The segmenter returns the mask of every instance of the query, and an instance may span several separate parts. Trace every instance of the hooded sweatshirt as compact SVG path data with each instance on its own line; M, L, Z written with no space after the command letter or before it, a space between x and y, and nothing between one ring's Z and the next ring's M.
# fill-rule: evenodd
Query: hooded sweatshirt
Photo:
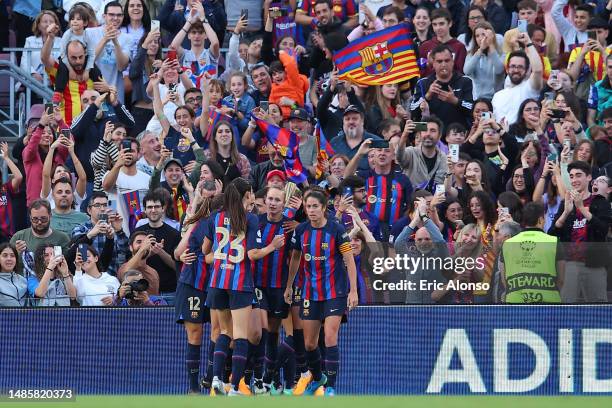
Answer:
M21 275L13 272L0 272L0 307L16 307L25 306L27 290L27 279Z

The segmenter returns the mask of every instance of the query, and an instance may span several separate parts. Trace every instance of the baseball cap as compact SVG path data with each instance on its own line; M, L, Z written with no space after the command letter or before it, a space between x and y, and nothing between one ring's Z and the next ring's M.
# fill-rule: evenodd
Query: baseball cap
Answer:
M170 164L174 163L178 165L183 169L183 167L182 163L179 159L175 158L169 158L164 165L164 168L162 169L166 170L166 169Z
M361 115L365 114L362 111L358 106L351 104L344 110L343 116L349 113L358 113Z
M305 121L309 121L310 117L308 113L305 109L301 108L297 108L293 110L292 110L290 114L289 119L299 119Z
M270 181L271 178L275 176L276 176L282 179L281 180L285 181L288 179L287 178L284 172L280 170L276 169L269 171L266 177L266 181Z
M30 122L31 120L35 119L39 120L42 116L44 111L44 105L42 104L36 104L32 105L28 114L26 124Z

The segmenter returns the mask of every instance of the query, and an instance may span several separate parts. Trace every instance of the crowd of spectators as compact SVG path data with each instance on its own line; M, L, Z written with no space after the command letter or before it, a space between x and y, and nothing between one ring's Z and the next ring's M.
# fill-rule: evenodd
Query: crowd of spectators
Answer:
M329 194L329 216L341 221L349 233L356 259L396 255L483 258L483 267L461 274L449 269L420 270L409 279L488 283L487 290L428 290L402 294L399 303L517 303L507 296L510 255L503 251L504 243L524 231L543 230L574 249L561 251L565 265L555 284L562 302L612 302L611 243L612 150L612 66L610 20L612 1L524 0L362 0L232 0L22 1L3 1L3 14L14 28L19 46L36 49L21 56L21 68L52 89L53 99L30 106L25 134L14 142L11 155L7 144L0 145L7 172L0 193L0 306L117 306L173 304L181 262L176 250L190 220L235 177L248 178L257 197L253 212L266 212L266 186L284 187L293 229L305 218L299 193L317 187ZM421 78L368 87L341 79L334 67L333 54L359 38L401 24L408 24ZM292 130L298 136L300 158L308 180L296 186L288 180L283 152L269 142L256 119ZM360 303L399 301L388 293L377 297L369 264L362 260L358 273ZM336 154L324 159L319 153L316 129L324 134Z

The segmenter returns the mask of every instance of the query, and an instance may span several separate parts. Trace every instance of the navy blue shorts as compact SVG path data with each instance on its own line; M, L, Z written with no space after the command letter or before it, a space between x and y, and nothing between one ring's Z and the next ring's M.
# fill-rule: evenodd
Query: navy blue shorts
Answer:
M180 282L177 285L175 301L175 319L177 323L182 324L185 322L196 323L202 324L210 321L210 313L209 309L206 305L207 292L199 290L188 284Z
M252 306L255 297L253 292L234 291L229 289L209 288L206 304L211 310L235 310L247 307Z
M287 317L289 312L289 305L285 302L284 297L285 288L256 288L255 291L256 296L259 302L259 308L267 311L270 318L283 319Z
M300 318L303 320L316 320L321 321L330 316L344 316L347 309L347 297L341 297L339 298L331 299L320 301L313 301L308 299L304 299L300 308Z

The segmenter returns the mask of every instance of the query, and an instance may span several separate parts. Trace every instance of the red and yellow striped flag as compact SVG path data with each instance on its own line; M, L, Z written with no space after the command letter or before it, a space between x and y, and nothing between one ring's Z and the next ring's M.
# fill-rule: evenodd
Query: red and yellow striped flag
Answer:
M412 78L419 76L419 70L416 59L409 27L404 23L365 36L352 42L346 47L336 53L333 58L339 73L339 78L363 85L379 85L403 82Z

